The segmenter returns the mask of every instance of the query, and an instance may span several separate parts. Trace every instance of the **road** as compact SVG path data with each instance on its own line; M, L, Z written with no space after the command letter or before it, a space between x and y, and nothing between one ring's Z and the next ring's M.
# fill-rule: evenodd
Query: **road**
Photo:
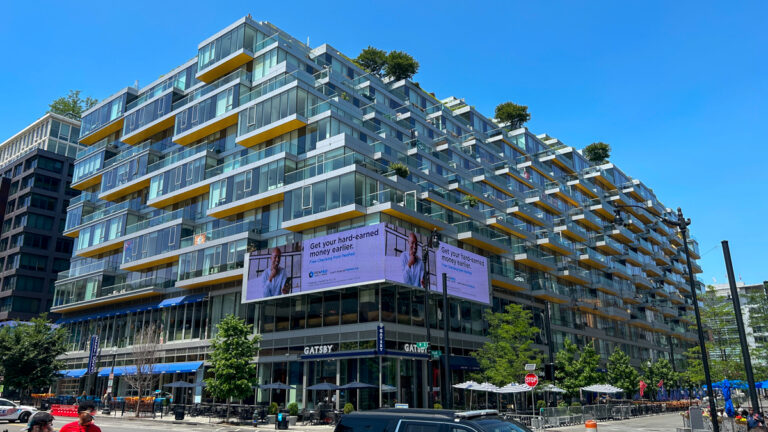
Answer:
M598 422L598 432L624 432L628 431L637 432L674 432L677 427L683 427L682 417L679 413L666 414L642 417L620 421L614 421ZM583 432L585 429L584 425L577 425L579 426L564 427L553 429L559 432L574 432L576 431Z

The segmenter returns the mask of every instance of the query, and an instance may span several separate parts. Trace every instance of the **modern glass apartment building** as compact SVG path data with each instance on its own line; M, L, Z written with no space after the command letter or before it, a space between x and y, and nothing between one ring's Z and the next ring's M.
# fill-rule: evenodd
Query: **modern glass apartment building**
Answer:
M77 157L73 187L83 192L69 206L65 234L75 239L71 269L57 281L53 311L63 314L62 324L70 330L67 377L59 383L59 391L82 391L90 336L99 334L102 356L96 386L101 393L114 363L118 396L131 393L119 375L129 373L137 331L152 322L159 327L163 344L163 381L203 379L210 339L222 317L233 313L246 319L262 337L259 365L260 383L279 381L297 388L288 392L258 391L257 401L297 402L311 406L321 396L305 389L318 382L380 382L397 388L393 393L365 390L338 393L335 402L368 409L390 400L425 407L427 378L439 366L413 345L425 339L424 291L386 281L248 303L241 301L245 258L250 251L262 251L381 222L426 236L437 228L444 242L488 258L492 291L491 306L453 298L446 309L436 295L429 302L433 349L443 349L442 316L447 308L455 380L477 366L468 355L485 341L484 309L499 310L513 301L531 309L541 334L536 343L543 350L559 348L567 337L582 345L593 339L604 359L619 345L638 363L661 357L682 361L681 354L695 339L687 329L691 307L680 237L655 218L667 210L650 189L612 164L593 166L578 151L549 136L503 127L458 98L439 99L410 80L393 81L369 74L328 44L310 48L271 24L244 17L199 44L197 56L143 88L124 88L84 114L80 142L90 147ZM617 204L642 206L625 210L628 227L612 224ZM386 353L375 350L379 325L386 329ZM397 161L409 167L408 176L396 176L390 166ZM552 340L545 339L550 324Z
M0 145L0 217L3 221L0 233L0 321L27 320L51 308L57 273L68 270L73 240L62 235L67 208L70 201L78 192L69 188L73 172L75 154L85 146L78 144L80 121L56 114L48 113Z

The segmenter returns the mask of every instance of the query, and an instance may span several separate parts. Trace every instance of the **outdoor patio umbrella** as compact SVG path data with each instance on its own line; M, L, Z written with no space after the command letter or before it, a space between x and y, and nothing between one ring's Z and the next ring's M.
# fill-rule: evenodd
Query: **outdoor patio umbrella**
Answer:
M476 390L485 391L486 393L486 410L488 406L488 393L490 392L494 392L499 389L498 387L488 382L484 382L477 387Z
M273 390L294 390L295 388L291 386L285 384L281 382L275 382L277 383L272 383L264 385L260 387L262 389Z
M323 382L325 383L320 383L307 387L307 390L318 390L333 391L338 389L340 387L335 384L331 383L327 383Z
M545 386L543 386L540 390L540 391L556 393L566 393L566 391L554 385L550 384L549 384Z
M385 393L396 392L397 390L397 388L396 387L385 384L382 384L381 389L382 392Z
M469 407L471 410L472 394L471 390L476 389L481 385L479 383L470 380L453 386L455 388L467 390L470 390Z
M378 386L370 384L354 381L347 384L340 386L339 389L357 389L374 388L378 388Z

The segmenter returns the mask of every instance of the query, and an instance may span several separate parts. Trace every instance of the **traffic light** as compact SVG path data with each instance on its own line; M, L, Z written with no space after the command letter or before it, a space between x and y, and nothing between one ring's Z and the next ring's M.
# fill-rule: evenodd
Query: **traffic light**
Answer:
M545 380L552 381L554 381L555 377L555 365L552 363L549 363L545 364Z

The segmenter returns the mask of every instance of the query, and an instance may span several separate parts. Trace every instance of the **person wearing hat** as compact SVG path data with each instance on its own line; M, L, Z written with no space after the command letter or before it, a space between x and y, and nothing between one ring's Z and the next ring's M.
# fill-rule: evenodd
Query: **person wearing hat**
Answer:
M53 422L55 418L50 414L46 412L36 412L33 416L31 416L26 427L21 432L53 432Z
M85 400L78 405L78 420L67 424L60 429L60 432L101 432L101 429L93 423L94 417L96 413L96 407L93 401Z

